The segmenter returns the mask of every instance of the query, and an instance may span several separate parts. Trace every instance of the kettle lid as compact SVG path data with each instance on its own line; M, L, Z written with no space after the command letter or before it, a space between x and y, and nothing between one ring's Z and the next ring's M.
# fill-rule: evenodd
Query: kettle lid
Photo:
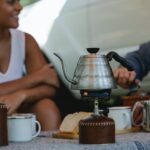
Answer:
M100 49L101 48L94 47L92 48L87 48L85 49L89 52L88 53L87 55L80 56L87 59L88 58L93 58L91 59L96 58L104 58L107 56L99 54L98 52Z
M87 50L90 54L94 54L95 53L96 54L99 50L101 48L95 48L97 47L93 48L87 48Z

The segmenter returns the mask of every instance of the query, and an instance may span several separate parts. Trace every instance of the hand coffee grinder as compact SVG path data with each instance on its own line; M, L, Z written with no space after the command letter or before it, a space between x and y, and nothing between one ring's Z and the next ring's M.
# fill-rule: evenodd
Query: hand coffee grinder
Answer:
M115 125L114 120L103 115L101 111L99 110L98 106L98 102L101 100L106 100L110 98L111 90L112 89L116 88L116 84L113 75L109 62L113 58L129 70L133 70L133 68L125 59L121 57L115 52L110 52L106 55L102 55L98 54L99 48L86 48L89 53L88 55L84 55L80 57L76 68L74 74L73 78L71 81L67 76L65 70L64 64L62 59L58 54L54 53L54 55L58 57L60 59L64 75L67 81L71 82L71 89L74 90L80 90L81 96L81 97L85 99L87 98L94 101L94 111L92 115L90 117L80 120L79 125L79 143L86 144L95 144L110 143L114 143L115 141Z

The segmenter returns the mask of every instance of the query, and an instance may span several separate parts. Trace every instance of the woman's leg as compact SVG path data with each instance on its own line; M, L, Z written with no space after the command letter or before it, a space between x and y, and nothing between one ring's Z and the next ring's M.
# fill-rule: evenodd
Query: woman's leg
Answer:
M61 122L61 118L60 113L55 103L50 99L42 99L35 103L30 106L28 104L28 109L26 104L26 108L24 107L20 108L19 111L20 112L29 113L33 113L35 114L38 121L40 122L41 126L41 130L44 131L57 130L59 127Z
M55 130L59 128L61 122L61 118L60 113L57 107L53 101L49 99L44 99L39 101L32 107L31 112L36 114L37 120L41 123L42 131Z

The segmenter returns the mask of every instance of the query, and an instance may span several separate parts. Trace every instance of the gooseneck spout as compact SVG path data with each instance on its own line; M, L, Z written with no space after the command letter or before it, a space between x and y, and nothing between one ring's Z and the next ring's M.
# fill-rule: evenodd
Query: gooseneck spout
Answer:
M63 60L62 59L58 54L54 53L53 53L58 59L59 57L59 59L61 63L64 76L67 81L75 85L77 84L77 82L68 78L68 75L67 77L66 73Z

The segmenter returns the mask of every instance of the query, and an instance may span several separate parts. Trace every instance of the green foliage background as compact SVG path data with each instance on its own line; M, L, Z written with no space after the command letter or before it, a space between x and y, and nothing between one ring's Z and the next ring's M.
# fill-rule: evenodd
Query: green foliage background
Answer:
M20 1L23 6L25 6L33 3L38 1L40 0L22 0Z

